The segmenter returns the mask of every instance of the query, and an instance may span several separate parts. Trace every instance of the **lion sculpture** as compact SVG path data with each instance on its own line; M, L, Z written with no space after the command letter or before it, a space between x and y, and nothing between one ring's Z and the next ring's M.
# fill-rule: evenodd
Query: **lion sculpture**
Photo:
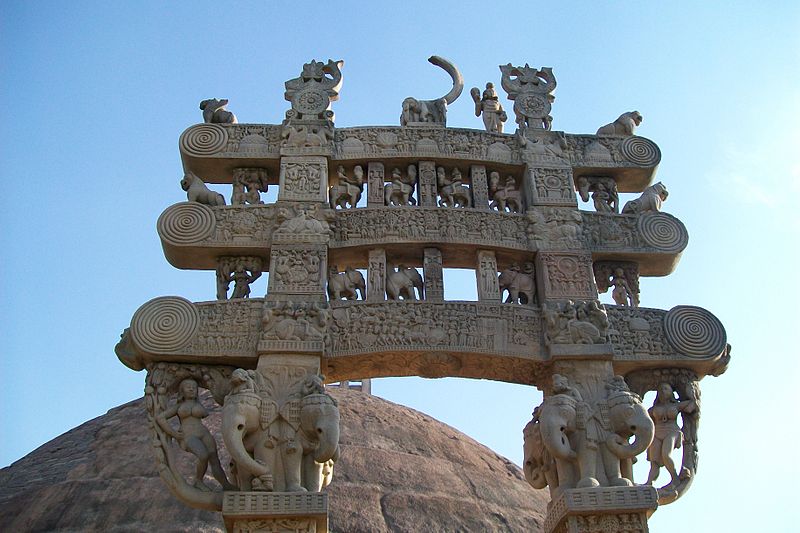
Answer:
M643 119L642 115L637 111L630 111L622 114L615 122L606 125L598 129L596 135L607 135L630 136L634 135L634 131L641 123Z
M207 99L200 102L199 108L203 111L203 118L205 123L235 124L238 123L236 116L225 108L228 103L228 99Z
M626 203L622 210L622 214L638 214L650 212L659 212L661 209L662 202L666 200L668 196L668 192L664 184L660 182L648 187L644 190L639 198L630 201Z

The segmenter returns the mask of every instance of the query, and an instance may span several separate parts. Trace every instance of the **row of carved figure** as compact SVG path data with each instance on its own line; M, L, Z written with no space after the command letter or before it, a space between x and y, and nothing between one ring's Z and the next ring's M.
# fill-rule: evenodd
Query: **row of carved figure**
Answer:
M331 481L334 463L339 456L339 411L335 400L325 392L320 375L311 375L299 380L288 379L288 390L282 390L287 376L266 376L253 370L235 369L230 378L230 391L224 398L222 417L222 439L231 458L231 477L227 475L220 462L216 441L202 421L209 413L198 397L199 386L196 379L186 378L179 383L176 402L154 416L159 429L174 440L180 448L196 457L194 487L202 491L213 490L203 481L208 468L224 490L300 492L307 491L318 492ZM174 427L169 421L174 416L179 420Z
M684 433L678 423L679 414L684 416L684 427L688 416L697 418L699 411L697 396L678 400L669 381L658 384L654 404L649 410L643 406L639 395L631 391L622 376L616 376L597 387L582 387L583 393L563 375L553 374L552 379L552 393L534 410L532 419L524 429L524 474L529 484L539 489L549 486L553 496L563 489L603 486L629 486L634 484L632 466L636 456L647 450L647 459L651 464L646 484L651 486L664 466L670 475L670 482L659 489L660 503L670 503L680 489L684 489L695 468L693 459L678 470L670 454L684 443Z
M600 292L612 291L611 295L616 305L639 307L638 267L635 263L603 261L594 264L595 279ZM251 292L250 285L262 275L262 259L251 256L219 257L216 275L217 283L217 300L227 299L231 282L235 285L230 298L248 298ZM488 272L488 278L495 275L502 300L506 302L533 306L536 296L536 286L533 262L527 261L522 264L513 263L506 269L494 274ZM399 263L396 267L388 266L384 280L374 279L374 284L384 285L387 298L391 300L406 300L425 299L424 281L417 269ZM329 266L327 281L327 292L330 300L366 300L366 280L361 272L349 266L342 272L335 266ZM487 274L482 269L480 283L484 285L484 292L491 293L495 282L486 278Z
M449 173L440 165L436 170L436 181L439 207L469 208L475 206L472 188L465 183L461 170L455 166ZM619 213L619 196L615 180L610 177L589 177L583 176L577 179L577 188L579 195L584 202L591 200L596 211L600 213ZM231 205L257 205L264 204L259 194L268 190L268 172L262 168L239 168L233 171ZM366 181L362 165L356 165L349 174L341 164L337 169L337 183L329 187L329 204L331 208L355 208L361 199ZM520 213L524 210L521 190L517 179L510 174L502 178L499 172L492 170L489 174L488 189L489 208L501 212ZM383 184L383 203L388 206L413 206L419 203L413 194L419 188L416 165L408 165L405 174L398 168L393 169L388 183ZM659 182L644 190L639 198L627 202L622 209L622 214L635 214L660 211L662 203L668 198L667 187ZM187 200L214 206L226 206L224 195L208 188L201 178L188 171L181 180L181 186L187 193Z
M534 68L527 65L514 67L511 63L499 66L501 73L501 85L514 105L515 121L520 129L551 130L553 118L550 113L557 82L551 67ZM286 82L285 98L292 103L292 110L287 113L287 119L332 119L331 102L336 101L342 82L341 68L344 62L330 60L326 63L312 61L304 65L301 76ZM446 125L447 107L455 102L462 93L464 86L463 76L454 63L440 56L432 56L427 60L432 64L441 68L451 77L452 85L448 92L440 98L429 100L408 97L403 100L400 124L404 126L439 124ZM482 117L486 132L502 133L508 117L499 99L493 83L489 82L482 93L476 86L469 91L475 106L475 116ZM228 99L207 99L199 103L205 123L237 123L237 117L226 109ZM597 135L631 135L643 119L637 111L625 113L615 122L601 127Z

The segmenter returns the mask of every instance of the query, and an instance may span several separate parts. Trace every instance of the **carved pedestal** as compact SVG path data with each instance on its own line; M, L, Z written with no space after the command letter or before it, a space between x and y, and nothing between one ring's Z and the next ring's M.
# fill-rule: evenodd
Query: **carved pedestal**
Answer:
M651 486L633 486L631 487L609 487L565 490L550 502L544 526L545 533L645 533L649 531L647 520L657 508L657 491Z
M326 493L226 492L224 496L222 513L226 529L229 533L328 533L328 502Z

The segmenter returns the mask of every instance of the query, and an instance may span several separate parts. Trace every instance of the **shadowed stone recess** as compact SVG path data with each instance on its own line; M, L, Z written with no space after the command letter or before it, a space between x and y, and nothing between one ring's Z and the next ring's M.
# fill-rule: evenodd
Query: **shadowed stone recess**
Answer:
M547 491L531 489L517 466L454 429L426 415L361 392L328 389L338 401L341 414L341 459L336 463L334 480L327 490L330 494L330 531L353 533L404 531L446 532L467 531L541 531L548 497ZM52 440L0 472L0 523L6 531L224 531L221 514L189 508L173 497L156 473L142 399L127 403ZM212 414L204 421L212 434L219 434L220 411L208 396L200 397ZM180 452L181 467L188 475L193 469L194 457ZM230 459L220 445L220 457L224 466ZM215 484L209 472L205 483Z

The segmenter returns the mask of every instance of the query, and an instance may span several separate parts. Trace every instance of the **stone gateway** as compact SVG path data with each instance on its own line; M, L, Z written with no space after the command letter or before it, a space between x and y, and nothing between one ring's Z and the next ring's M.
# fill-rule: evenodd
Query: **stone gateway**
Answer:
M513 105L517 130L504 135L505 112L492 83L470 92L484 129L447 128L445 108L459 97L465 83L455 64L435 55L429 60L452 76L453 89L441 100L404 100L400 127L335 128L332 107L341 89L343 61L311 61L285 86L290 108L280 125L239 124L221 100L204 100L204 123L187 128L179 142L188 201L166 208L157 225L166 258L176 268L215 271L209 290L216 300L193 303L174 295L153 299L138 309L115 351L122 362L134 370L146 370L145 406L160 477L177 497L192 507L220 512L229 531L327 532L330 490L340 457L340 401L324 384L384 376L473 377L537 386L545 395L524 432L524 475L533 488L549 488L552 499L544 525L546 532L647 532L647 519L658 507L684 496L697 472L700 379L725 372L730 356L725 329L710 311L684 304L667 311L644 306L638 278L671 274L689 240L686 228L675 216L662 212L668 189L654 178L662 154L654 142L634 134L642 115L631 111L592 135L554 131L552 105L556 79L551 67L500 65L501 83ZM443 271L448 267L474 270L478 301L446 300ZM204 421L208 413L200 394L222 411L220 451ZM635 481L631 464L644 453L651 464L649 479ZM267 294L254 294L250 284L267 273ZM206 184L229 184L231 204ZM277 186L277 202L264 204L259 194ZM620 193L642 193L620 210ZM648 408L641 399L647 391L658 391L654 405ZM602 305L597 296L610 290L615 305ZM188 458L193 464L193 477L176 467ZM664 486L653 485L664 468L671 477ZM676 447L682 450L680 465L669 456ZM231 457L230 466L220 463L221 452ZM579 210L578 198L594 208Z

